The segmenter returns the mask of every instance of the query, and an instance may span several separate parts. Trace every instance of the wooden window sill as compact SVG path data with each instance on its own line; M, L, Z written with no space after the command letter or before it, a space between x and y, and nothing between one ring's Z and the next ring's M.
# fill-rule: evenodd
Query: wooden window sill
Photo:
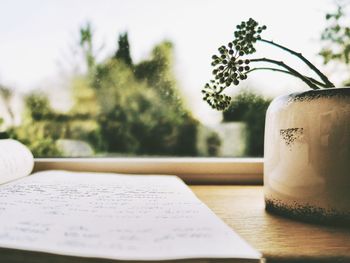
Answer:
M235 186L195 185L191 186L191 188L198 197L205 203L224 221L254 247L262 253L268 262L350 262L350 228L345 228L316 225L300 222L270 214L266 212L264 207L263 186Z

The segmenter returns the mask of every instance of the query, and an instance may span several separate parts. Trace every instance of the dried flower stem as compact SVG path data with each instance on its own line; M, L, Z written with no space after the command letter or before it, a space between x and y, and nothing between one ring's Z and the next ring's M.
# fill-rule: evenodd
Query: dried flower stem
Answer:
M266 58L259 58L257 59L250 59L250 62L266 62L270 63L275 64L284 68L288 71L293 75L299 78L307 84L310 88L316 90L320 88L316 85L306 77L295 70L281 61L278 61Z
M294 74L289 71L280 69L279 68L263 67L258 67L254 68L250 69L252 70L247 71L247 74L254 71L259 70L268 70L272 71L279 72L291 75L298 78L298 76ZM315 78L309 77L304 75L304 77L305 77L315 84L319 86L324 88L328 88L329 87L325 84L314 79Z
M331 88L335 85L309 61L303 55L288 48L272 41L261 38L262 31L266 30L266 25L261 26L251 17L248 21L244 21L237 25L234 34L234 40L218 48L219 54L212 56L212 65L214 68L212 73L214 77L202 90L203 96L203 100L207 101L212 108L219 110L225 110L231 104L231 97L222 92L227 88L233 85L239 85L240 82L245 80L250 72L257 70L270 70L291 75L300 79L308 85L311 89L316 90L323 88ZM312 71L316 73L320 80L315 79L302 74L282 61L275 60L268 58L245 58L245 55L250 55L256 52L254 45L258 41L260 41L281 49L297 57L307 65ZM270 67L259 67L251 68L250 63L258 63L263 62L276 65L280 68Z
M258 41L264 42L270 44L279 48L290 53L295 56L296 56L300 59L311 69L319 76L324 83L325 84L320 86L323 86L325 88L330 88L334 87L334 84L331 82L329 80L320 70L318 70L316 66L315 66L307 59L300 53L294 51L273 41L268 40L264 39L259 39Z

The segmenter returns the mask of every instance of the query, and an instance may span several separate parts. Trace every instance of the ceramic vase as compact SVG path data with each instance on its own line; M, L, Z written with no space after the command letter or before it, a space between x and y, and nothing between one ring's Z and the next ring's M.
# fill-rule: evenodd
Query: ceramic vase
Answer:
M269 107L266 116L264 166L264 186L266 209L282 215L315 222L336 223L342 223L350 225L350 88L333 88L335 89L314 90L301 93L296 93L276 98Z

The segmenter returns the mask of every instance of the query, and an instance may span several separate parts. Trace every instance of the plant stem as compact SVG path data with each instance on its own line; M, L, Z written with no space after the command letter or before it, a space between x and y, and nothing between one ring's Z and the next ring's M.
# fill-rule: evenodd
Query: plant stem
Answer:
M282 49L296 56L309 66L309 68L313 70L322 80L324 83L323 87L327 88L331 88L334 87L334 84L328 80L328 78L320 71L308 60L300 53L294 51L286 47L269 40L263 39L258 40L272 45L273 45Z
M289 74L296 77L294 74L288 71L276 68L264 67L259 67L257 68L253 68L246 72L247 74L253 71L260 70L268 70L280 72L284 73Z
M306 77L295 70L281 61L278 61L266 58L259 58L257 59L252 59L249 61L254 62L266 62L270 63L275 64L284 68L293 75L299 78L307 84L310 88L316 90L320 88L312 82L308 77Z
M247 74L253 71L260 70L269 70L283 73L291 75L295 77L300 77L290 72L289 71L276 68L264 67L259 67L257 68L253 68L245 73L247 73ZM316 85L326 88L327 88L326 84L320 82L312 78L313 77L303 76L312 82Z

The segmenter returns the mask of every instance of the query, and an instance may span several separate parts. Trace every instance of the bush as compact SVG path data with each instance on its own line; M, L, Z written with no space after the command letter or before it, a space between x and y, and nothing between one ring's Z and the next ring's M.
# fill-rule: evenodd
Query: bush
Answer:
M262 157L264 152L264 138L265 120L266 112L268 107L271 102L271 99L266 99L259 95L255 94L251 92L241 92L234 98L230 106L223 114L224 122L235 121L242 121L246 123L246 151L245 155L255 157Z

